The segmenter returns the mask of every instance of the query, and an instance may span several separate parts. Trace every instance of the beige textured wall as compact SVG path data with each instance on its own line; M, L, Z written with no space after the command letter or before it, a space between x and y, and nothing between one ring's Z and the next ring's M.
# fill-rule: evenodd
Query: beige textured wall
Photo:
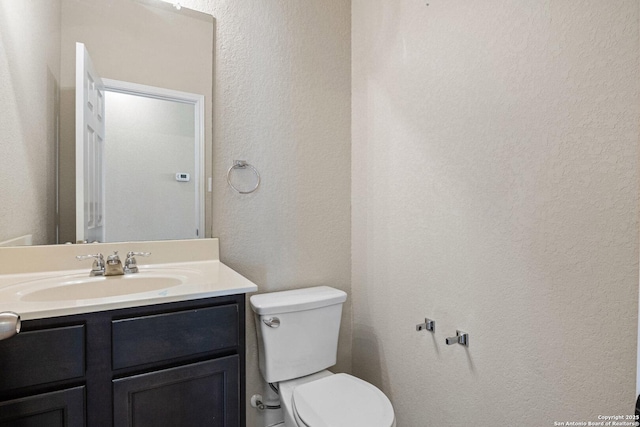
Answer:
M504 0L475 2L352 0L353 102L352 196L353 206L353 372L381 386L394 402L399 427L432 426L550 426L555 421L597 421L597 415L631 414L634 407L638 289L638 4L637 0L599 1ZM446 346L443 339L454 334L457 328L470 332L470 347ZM436 334L416 333L413 327L427 316L436 320Z
M188 0L181 4L212 14L216 20L215 99L214 112L214 235L220 238L221 260L256 283L263 292L325 284L349 291L350 273L350 3L343 0ZM235 159L246 160L258 169L263 181L257 192L240 196L227 186L225 174ZM247 340L247 395L259 392L267 395L257 364L257 350L253 320L249 310ZM344 310L337 370L349 370L351 357L350 310L347 304ZM265 417L248 407L248 426L264 426L277 419L277 410Z
M213 234L221 238L221 259L268 291L326 283L348 291L353 280L353 332L349 304L344 314L338 370L350 370L352 347L354 372L382 387L393 401L400 427L431 425L552 425L554 420L595 420L598 414L630 413L633 406L638 290L638 4L635 0L554 2L548 1L429 2L385 1L184 0L183 4L216 16L214 197ZM2 151L24 147L24 157L41 155L42 151L23 142L38 140L29 115L39 110L17 108L14 80L27 78L0 53L0 95L13 101L0 105ZM260 170L264 183L256 193L242 197L226 187L224 175L234 159L246 159ZM255 334L248 314L248 395L265 390L258 372ZM0 236L18 229L3 220L13 212L30 213L32 208L5 204L4 200L22 200L2 192ZM470 349L443 344L458 327L471 333ZM427 316L437 320L436 335L416 333L413 326ZM16 49L18 40L8 40L5 30L15 18L0 22L1 44ZM263 426L269 421L248 408L248 426ZM353 19L352 87L350 72L350 15ZM30 26L29 36L44 39L41 26ZM16 172L33 171L25 162ZM5 0L1 5L25 3Z
M33 234L33 244L55 243L56 182L55 177L56 133L60 66L59 51L60 29L60 2L56 1L0 0L0 168L2 179L0 183L0 242L27 234Z

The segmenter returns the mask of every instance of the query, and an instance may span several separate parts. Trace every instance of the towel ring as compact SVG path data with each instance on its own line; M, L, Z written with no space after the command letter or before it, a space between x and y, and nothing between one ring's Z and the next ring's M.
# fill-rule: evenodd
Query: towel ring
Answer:
M257 190L260 184L261 179L257 169L243 160L235 160L233 165L228 169L227 176L227 182L231 188L241 194L248 194L252 193ZM254 187L250 190L246 191L242 191L233 185L231 181L231 174L232 170L237 169L245 169L250 168L256 176L256 183Z

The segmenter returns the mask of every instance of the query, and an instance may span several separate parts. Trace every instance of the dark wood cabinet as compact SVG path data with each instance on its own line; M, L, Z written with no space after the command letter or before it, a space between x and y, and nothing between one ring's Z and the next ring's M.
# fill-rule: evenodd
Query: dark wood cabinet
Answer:
M0 402L0 425L10 427L81 427L85 425L85 403L84 386L59 391L40 394L4 402Z
M85 328L81 322L70 326L45 328L29 331L25 331L10 339L0 341L0 393L10 393L14 390L23 388L73 379L79 379L84 377L85 369Z
M238 355L138 375L114 381L114 424L118 426L154 427L165 425L175 427L223 427L240 425L237 412L239 391L237 378L239 366Z
M200 426L245 427L244 395L245 379L245 295L236 295L44 319L24 321L21 334L0 342L0 427L59 426L119 427L132 426Z

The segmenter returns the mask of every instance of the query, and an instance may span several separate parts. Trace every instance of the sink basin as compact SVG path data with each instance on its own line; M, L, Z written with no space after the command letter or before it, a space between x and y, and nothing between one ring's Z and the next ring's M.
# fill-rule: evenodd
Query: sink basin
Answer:
M84 275L76 275L61 277L54 277L32 281L18 293L20 300L30 302L62 301L69 300L83 300L101 298L105 298L163 290L184 284L186 277L176 274L167 275L165 274L141 273L120 276L100 277L91 277Z

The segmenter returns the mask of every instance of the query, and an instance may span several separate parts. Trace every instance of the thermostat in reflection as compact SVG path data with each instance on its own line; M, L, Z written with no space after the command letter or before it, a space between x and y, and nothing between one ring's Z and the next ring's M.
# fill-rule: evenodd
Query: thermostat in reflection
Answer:
M176 181L183 182L189 182L190 180L190 174L188 173L176 173Z

